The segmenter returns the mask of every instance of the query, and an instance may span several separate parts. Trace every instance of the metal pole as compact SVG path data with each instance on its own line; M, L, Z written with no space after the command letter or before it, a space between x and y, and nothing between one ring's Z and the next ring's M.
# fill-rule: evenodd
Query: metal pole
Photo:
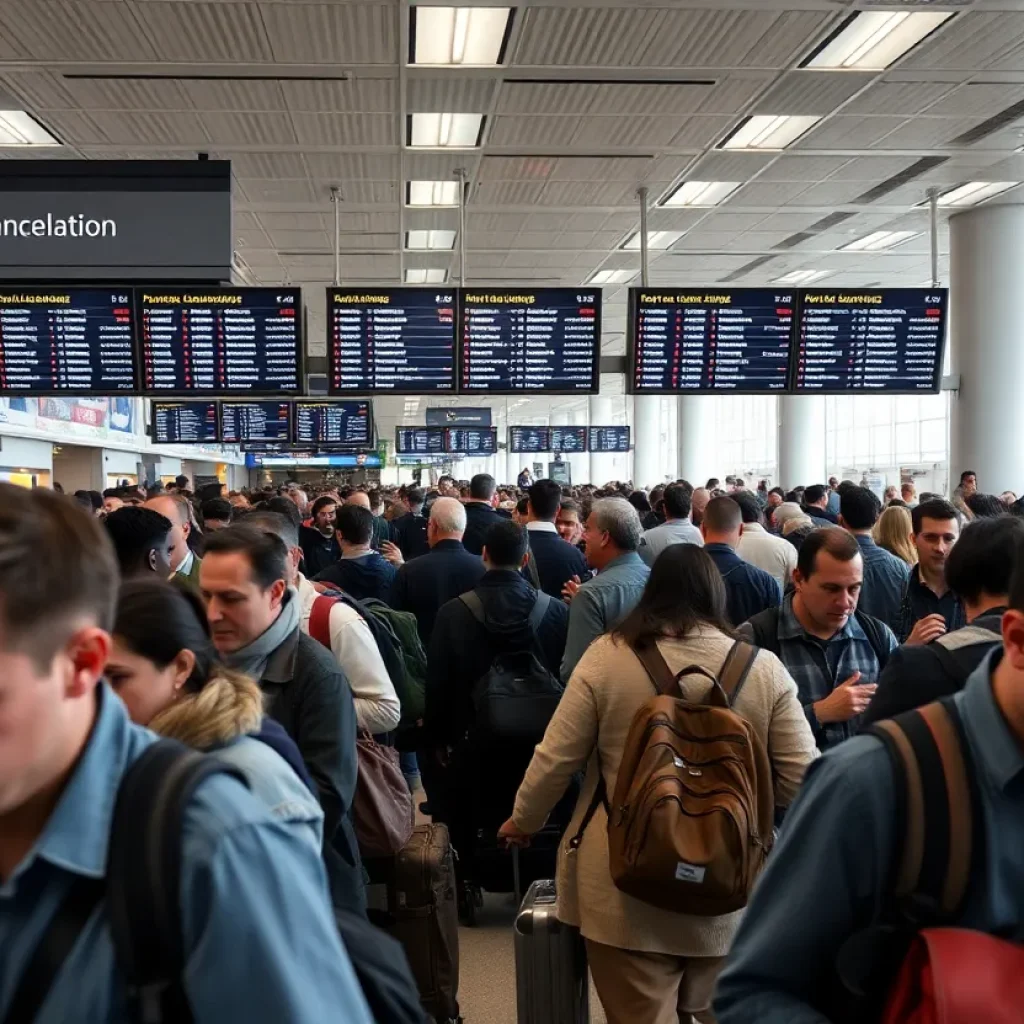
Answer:
M640 202L640 243L641 265L641 285L646 288L649 284L648 224L648 188L645 186L638 189L637 196Z
M465 288L466 282L466 190L467 170L462 166L455 171L459 184L459 209L460 219L459 238L460 260L460 286Z
M931 254L931 275L933 288L938 288L940 284L939 273L939 208L938 204L939 194L939 189L933 187L928 190L927 195L929 200L930 214Z
M331 201L334 206L334 284L337 288L340 284L340 191L338 187L331 186Z

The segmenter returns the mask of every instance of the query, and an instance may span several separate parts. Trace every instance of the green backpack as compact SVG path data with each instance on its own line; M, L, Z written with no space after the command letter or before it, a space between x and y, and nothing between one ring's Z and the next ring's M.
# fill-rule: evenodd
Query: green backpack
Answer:
M419 636L416 617L410 612L395 610L379 599L369 598L359 602L361 610L387 629L400 653L404 666L406 679L399 695L402 705L402 714L400 729L416 725L422 719L425 712L425 695L427 671L427 656Z

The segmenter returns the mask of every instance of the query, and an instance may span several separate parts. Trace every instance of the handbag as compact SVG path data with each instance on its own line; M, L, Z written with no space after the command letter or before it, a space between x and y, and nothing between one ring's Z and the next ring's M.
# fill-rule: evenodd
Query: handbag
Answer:
M357 739L358 776L353 804L353 823L359 848L364 857L390 857L397 853L410 841L415 823L413 799L401 770L398 750L378 743L364 730Z

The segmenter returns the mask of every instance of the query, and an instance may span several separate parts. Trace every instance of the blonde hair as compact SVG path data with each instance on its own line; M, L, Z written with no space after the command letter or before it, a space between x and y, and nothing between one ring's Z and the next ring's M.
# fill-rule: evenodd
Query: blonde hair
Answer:
M874 539L879 546L900 558L912 567L918 563L918 553L911 539L913 524L910 510L901 506L891 506L884 509L873 531Z
M259 730L263 715L263 696L258 684L249 677L234 670L218 666L213 677L196 693L182 693L179 699L154 717L148 727L159 735L175 739L198 750L205 750L230 742L239 737Z

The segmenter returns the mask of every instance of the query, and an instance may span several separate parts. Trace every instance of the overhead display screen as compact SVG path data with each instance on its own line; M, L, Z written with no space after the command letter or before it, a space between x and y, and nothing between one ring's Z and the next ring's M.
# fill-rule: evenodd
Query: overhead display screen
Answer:
M247 442L289 443L292 435L292 403L285 401L226 401L221 403L221 439L223 443L236 444Z
M403 455L443 455L445 450L445 428L437 427L397 427L396 432L396 454Z
M630 448L630 428L626 426L590 426L589 431L589 447L591 452L628 452Z
M579 394L598 393L601 326L601 290L547 289L526 291L511 289L480 291L465 288L459 292L462 324L458 382L462 392Z
M495 428L460 427L445 428L445 452L452 454L460 454L470 456L490 455L497 452L497 433Z
M798 345L794 381L796 392L839 393L862 391L905 393L937 392L940 387L949 293L944 289L894 289L878 291L810 291L801 294Z
M759 394L785 391L788 386L793 331L795 294L781 290L759 289L657 291L636 289L631 292L629 387L633 393L668 394L684 392Z
M509 428L509 448L512 453L535 453L551 451L551 431L545 427L516 426Z
M370 402L364 401L296 401L294 411L295 443L357 448L371 446L373 439Z
M130 290L65 288L0 290L0 391L10 394L41 395L57 393L99 395L128 394L138 389L135 355L135 331L132 298Z
M219 441L218 418L218 403L213 401L203 402L171 402L153 401L152 406L152 441L158 444L215 444Z
M234 394L266 395L293 394L302 392L301 292L295 288L167 289L137 290L138 313L141 323L144 392L151 395Z
M578 453L587 451L587 428L583 426L576 427L570 426L556 426L551 428L551 440L552 444L551 451L558 453Z
M347 393L424 394L455 391L455 291L412 288L387 288L371 290L328 288L327 301L329 341L329 393L334 395Z

